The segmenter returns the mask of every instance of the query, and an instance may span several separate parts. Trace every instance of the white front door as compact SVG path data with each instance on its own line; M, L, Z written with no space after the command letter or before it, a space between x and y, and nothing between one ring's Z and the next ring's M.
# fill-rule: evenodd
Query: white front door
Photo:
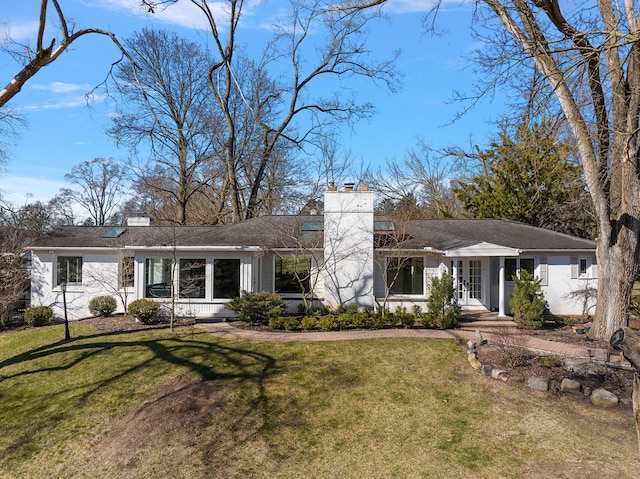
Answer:
M478 306L484 304L484 289L482 259L470 258L468 259L460 259L455 261L456 273L456 281L458 297L458 303L462 306Z

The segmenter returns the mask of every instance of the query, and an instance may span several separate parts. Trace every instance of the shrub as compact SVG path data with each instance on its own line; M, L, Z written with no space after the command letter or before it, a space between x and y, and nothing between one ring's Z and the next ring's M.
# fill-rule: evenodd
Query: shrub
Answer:
M129 305L128 310L129 314L130 314L141 322L147 324L153 320L157 316L160 306L160 304L154 301L147 299L139 299L132 301Z
M306 316L302 318L301 323L301 328L304 330L309 330L316 329L317 327L317 318L314 316Z
M342 330L347 328L352 324L352 313L346 312L344 312L339 314L336 318L336 324L338 328ZM358 312L354 313L353 314L358 314L356 313Z
M280 316L276 317L274 317L270 318L268 322L268 326L273 329L284 329L284 317Z
M331 314L327 314L321 317L320 316L319 325L320 329L324 331L330 331L334 329L337 327L335 315Z
M407 308L403 306L400 306L396 308L394 315L395 317L400 323L404 328L411 328L415 323L415 315L407 310Z
M96 316L107 317L113 314L117 307L116 299L111 296L99 296L90 300L89 305L89 310L92 315Z
M52 309L48 306L38 306L36 307L31 307L26 309L24 315L24 321L29 325L34 327L38 327L50 324L53 318L53 313Z
M455 290L453 277L445 272L441 278L434 277L431 286L431 294L428 299L427 306L426 320L429 324L441 329L449 329L455 327L458 321L460 311L460 307L457 301L457 295Z
M513 276L514 289L510 296L511 300L510 305L514 320L519 328L526 329L540 329L544 322L544 315L547 304L540 287L541 280L534 278L534 276L525 270L520 270L520 277Z
M286 304L278 295L266 292L258 292L256 293L246 293L241 297L235 298L226 305L227 309L235 312L238 316L239 320L256 324L268 324L270 319L273 318L284 316Z
M297 329L300 324L296 317L290 316L279 316L277 317L273 317L269 319L269 327L275 329L284 329L290 331Z
M379 313L371 316L371 328L374 329L380 329L384 328L387 323L387 319L389 315L389 312L385 315Z
M544 355L546 356L538 356L537 359L538 364L539 364L544 367L549 368L553 368L562 366L562 362L560 358L556 356L550 356Z
M370 312L359 312L351 315L351 326L358 328L365 328L369 326L370 318Z

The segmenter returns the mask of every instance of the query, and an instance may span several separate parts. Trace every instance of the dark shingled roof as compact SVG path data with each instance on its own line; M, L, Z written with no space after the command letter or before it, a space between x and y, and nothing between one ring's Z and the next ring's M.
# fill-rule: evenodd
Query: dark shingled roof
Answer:
M97 227L75 226L61 227L35 241L31 248L105 248L129 246L150 247L158 246L223 247L295 248L302 246L309 248L321 248L323 231L303 231L302 226L305 222L317 223L324 221L321 215L307 216L267 216L252 219L231 225L217 226L129 226L118 238L107 238L101 237L114 227ZM575 237L507 220L489 219L449 219L445 220L412 220L405 223L396 221L396 229L389 234L403 236L402 247L408 249L421 249L429 247L439 250L448 250L483 242L523 250L591 250L596 248L593 241Z
M161 246L174 247L196 247L200 246L281 248L289 247L293 248L302 246L309 247L322 247L322 231L302 231L302 226L305 221L322 221L322 216L283 216L258 217L231 225L217 226L128 226L126 231L116 238L106 238L102 236L113 228L109 226L98 227L78 226L67 226L58 228L35 241L30 248L106 248L130 246L147 247Z
M496 219L447 219L443 220L414 220L407 223L406 231L411 237L403 246L410 248L419 248L430 247L441 250L447 250L471 245L483 242L516 249L527 250L586 250L595 249L595 242L590 240L564 234L508 220Z

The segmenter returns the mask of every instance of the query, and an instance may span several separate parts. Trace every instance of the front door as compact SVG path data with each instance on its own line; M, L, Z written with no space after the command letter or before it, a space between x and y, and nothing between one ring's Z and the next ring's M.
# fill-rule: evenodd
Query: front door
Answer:
M479 306L484 304L483 272L481 259L470 258L457 260L456 267L456 281L457 285L458 301L461 306Z

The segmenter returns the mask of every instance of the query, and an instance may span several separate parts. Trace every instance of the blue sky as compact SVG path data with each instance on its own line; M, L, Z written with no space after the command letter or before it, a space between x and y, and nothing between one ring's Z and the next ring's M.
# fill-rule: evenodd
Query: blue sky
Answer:
M353 131L345 129L341 147L354 161L372 165L383 164L389 157L401 159L407 150L416 146L420 140L435 148L453 145L468 147L471 143L486 146L497 131L495 123L505 112L499 93L495 98L485 100L460 120L450 123L464 105L448 103L454 91L471 92L475 81L473 69L463 57L478 46L470 35L472 7L461 1L447 4L438 16L439 36L425 35L421 20L431 5L430 0L392 0L385 8L390 22L378 24L373 34L369 48L383 56L398 48L402 52L397 65L404 76L402 88L395 94L363 82L360 91L361 99L373 103L378 111L373 119L357 123ZM9 146L9 163L0 178L0 188L4 200L19 204L34 200L48 200L64 186L64 176L75 165L85 160L101 157L127 161L127 150L117 148L104 133L115 105L96 96L88 107L84 95L105 79L111 63L119 58L119 53L107 38L91 35L80 39L54 63L41 70L8 105L24 115L29 124L20 130L21 138ZM146 26L173 30L192 39L207 39L202 14L191 9L185 0L165 10L149 14L140 8L138 0L59 0L68 19L74 19L77 28L96 27L112 30L121 40ZM0 12L0 33L8 32L18 43L34 45L40 0L26 0L11 3ZM263 38L266 24L285 4L280 0L252 0L246 16L245 39ZM0 88L7 84L20 68L10 57L0 54Z

